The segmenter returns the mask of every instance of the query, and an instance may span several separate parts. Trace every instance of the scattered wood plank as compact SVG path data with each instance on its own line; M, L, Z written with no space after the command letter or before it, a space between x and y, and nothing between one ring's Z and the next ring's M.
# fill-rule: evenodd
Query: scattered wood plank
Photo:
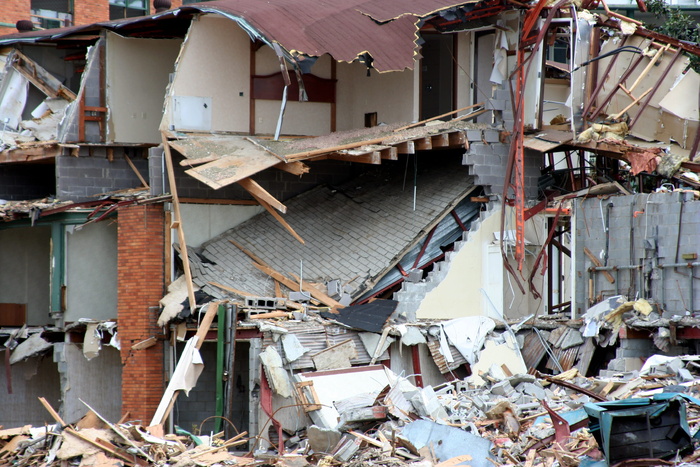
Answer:
M584 253L591 261L597 268L604 266L599 259L586 247L584 247ZM615 284L615 278L607 271L601 271L605 277L611 284Z
M235 294L240 296L244 298L248 297L252 297L256 296L255 294L251 294L231 287L215 282L208 282L209 284L221 289Z
M55 421L59 423L61 426L65 426L66 424L65 422L60 416L53 408L50 404L45 398L41 397L37 398L40 402L49 413Z
M251 193L251 194L258 202L262 206L298 241L303 244L306 244L302 237L298 234L296 232L277 211L264 200Z
M297 290L298 286L295 282L268 266L263 266L253 261L253 265L262 272L283 284L291 290ZM302 281L303 289L309 292L311 296L324 304L333 308L343 308L343 305L329 297L324 293L313 287L304 281Z
M131 160L128 156L129 155L124 154L125 159L132 170L135 173L139 179L141 183L143 188L150 189L149 185L138 170Z
M297 161L298 162L281 162L273 166L275 168L291 174L300 176L309 172L310 170L309 166L301 162Z
M286 206L274 197L255 181L249 178L245 178L238 181L237 183L247 191L255 198L258 200L262 200L279 211L284 214L287 210Z

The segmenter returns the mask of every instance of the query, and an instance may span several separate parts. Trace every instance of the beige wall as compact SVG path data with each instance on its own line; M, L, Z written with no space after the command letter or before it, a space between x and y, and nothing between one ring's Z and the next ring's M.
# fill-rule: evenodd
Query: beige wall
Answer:
M338 63L337 70L338 83L337 100L338 111L337 122L337 130L345 130L364 127L364 113L377 112L378 122L391 123L418 120L418 67L401 72L385 73L380 74L376 70L372 70L367 78L367 69L362 63Z
M291 135L321 135L330 133L331 109L331 104L314 102L300 102L297 95L287 95L287 101L281 133ZM274 134L278 119L282 101L256 99L255 104L255 126L256 134ZM279 59L270 47L261 47L256 53L255 62L256 68L255 75L267 75L276 73L280 71ZM331 61L329 56L325 55L318 59L311 72L318 77L331 79ZM290 66L290 79L295 80L295 75Z
M506 318L515 318L533 313L543 307L541 300L535 300L529 292L522 294L515 283L503 266L500 248L494 244L494 232L500 232L501 213L499 209L492 209L469 236L469 240L452 258L447 275L434 289L427 294L417 311L417 319L450 319L467 316L485 315L500 320L505 312ZM526 238L536 244L541 243L543 239L543 218L536 216L526 223ZM528 276L536 255L539 251L539 245L531 245L528 249L523 275ZM538 272L534 283L544 296L542 276ZM513 222L509 221L506 228L512 228ZM516 270L514 262L511 258L511 263Z
M233 132L247 132L249 128L249 113L250 40L247 34L235 23L229 19L214 15L204 15L193 22L178 60L176 74L166 102L166 117L161 127L167 128L170 123L170 99L174 96L212 97L212 131Z
M106 99L109 110L108 141L131 143L157 143L162 140L158 130L162 115L163 102L170 73L172 72L182 42L180 39L166 40L124 38L107 30L106 67Z
M264 210L264 208L257 206L231 205L193 204L181 204L180 208L182 219L182 223L188 247L197 248L203 243L251 218Z

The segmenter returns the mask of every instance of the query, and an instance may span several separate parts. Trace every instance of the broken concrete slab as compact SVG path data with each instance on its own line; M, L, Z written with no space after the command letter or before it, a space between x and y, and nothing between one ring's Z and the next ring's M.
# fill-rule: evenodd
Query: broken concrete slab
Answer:
M471 467L492 467L492 463L489 459L494 460L490 451L492 443L488 440L467 432L458 428L442 425L426 420L417 420L405 426L402 431L400 436L404 438L413 446L419 450L429 445L437 460L441 462L462 455L472 455Z
M306 431L309 446L314 452L321 453L330 453L336 446L340 440L341 436L341 432L334 429L323 428L312 424Z
M35 333L21 343L15 348L10 357L10 364L14 364L31 357L36 356L52 348L53 344L45 340L41 337L41 333Z

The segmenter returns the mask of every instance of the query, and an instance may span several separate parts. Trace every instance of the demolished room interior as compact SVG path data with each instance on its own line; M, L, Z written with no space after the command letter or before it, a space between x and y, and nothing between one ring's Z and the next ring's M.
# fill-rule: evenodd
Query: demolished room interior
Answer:
M10 267L0 272L3 337L7 354L16 359L3 383L13 392L0 398L10 403L26 397L28 412L0 422L7 426L44 423L47 408L36 399L44 396L70 424L85 414L84 400L109 420L127 419L176 430L248 432L250 450L284 452L284 442L307 436L307 428L345 432L388 417L406 420L394 398L389 413L367 409L385 388L425 398L406 411L459 424L466 413L428 405L481 386L495 395L541 397L527 373L573 374L597 394L630 397L646 357L696 353L698 198L698 105L685 97L700 85L687 60L699 47L662 36L612 12L594 12L563 2L529 8L493 1L403 11L400 6L343 13L361 28L397 40L368 45L355 38L346 48L324 28L313 45L283 29L276 16L238 11L231 1L220 6L182 8L158 15L55 32L0 37L5 66L0 89L0 108L13 118L3 131L0 177L22 180L23 190L6 188L0 251ZM200 376L198 384L174 385L189 370ZM348 442L340 439L331 448L343 459ZM134 378L147 378L149 391L140 392ZM419 53L413 30L426 37Z

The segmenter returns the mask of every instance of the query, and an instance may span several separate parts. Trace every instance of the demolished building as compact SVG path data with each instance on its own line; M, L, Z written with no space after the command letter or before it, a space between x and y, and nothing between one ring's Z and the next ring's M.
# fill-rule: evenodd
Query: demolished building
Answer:
M660 35L612 12L589 14L587 5L503 2L354 2L320 7L316 2L267 3L222 0L187 6L152 16L0 37L3 72L0 87L2 193L0 322L5 351L3 405L26 401L24 412L2 413L1 425L43 424L46 411L35 397L46 397L69 424L84 414L83 399L107 418L192 427L213 415L226 417L254 437L277 433L276 444L310 420L325 429L336 414L322 414L324 371L336 376L335 386L387 386L374 364L381 362L419 388L467 378L474 385L496 365L515 375L533 369L597 371L614 356L610 371L640 370L643 358L661 351L671 354L695 353L697 293L698 179L698 104L686 96L698 92L700 79L688 66L688 54L699 55L698 46ZM651 301L654 310L623 325L601 326L601 316L618 307L618 296ZM179 360L197 347L205 364L199 385L170 388ZM535 315L547 319L523 323L519 332L501 328ZM602 315L588 311L602 302ZM498 339L487 339L500 323Z

